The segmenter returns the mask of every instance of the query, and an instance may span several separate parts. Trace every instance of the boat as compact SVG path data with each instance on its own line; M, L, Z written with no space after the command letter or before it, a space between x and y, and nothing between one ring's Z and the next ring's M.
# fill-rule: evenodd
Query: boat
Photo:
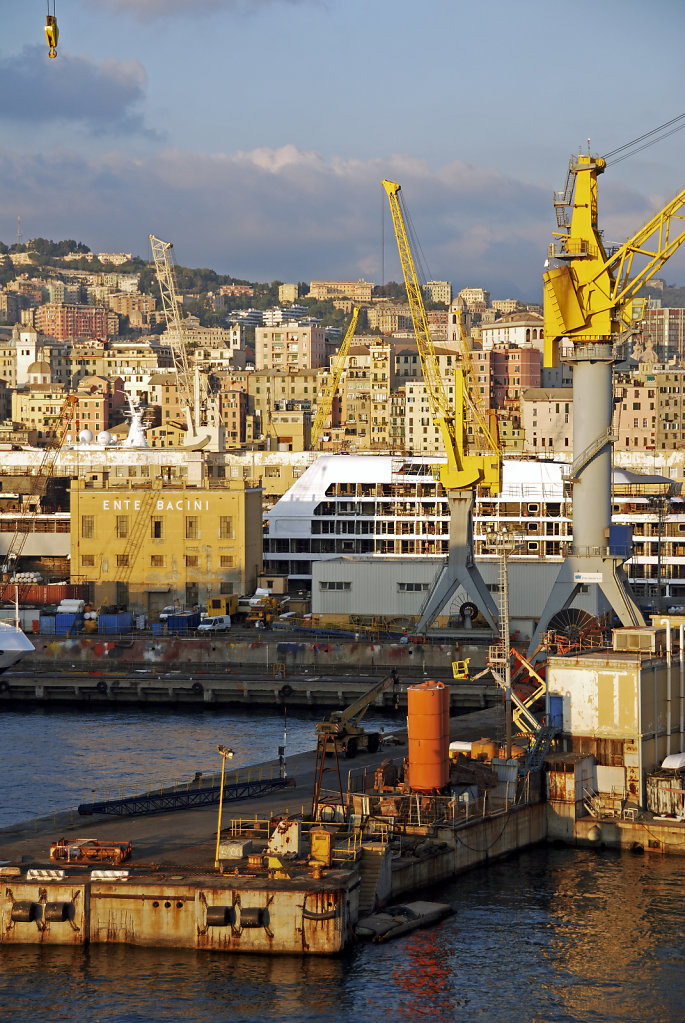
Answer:
M0 675L15 664L28 654L35 651L35 646L16 623L0 621Z
M448 904L418 901L390 907L360 919L355 926L355 935L358 940L370 940L376 943L381 943L421 927L425 927L437 922L454 912L453 907Z

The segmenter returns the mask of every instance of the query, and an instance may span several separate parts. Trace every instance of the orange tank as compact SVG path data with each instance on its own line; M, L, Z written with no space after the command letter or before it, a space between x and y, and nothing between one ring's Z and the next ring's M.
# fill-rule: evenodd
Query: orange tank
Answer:
M412 791L427 793L443 788L449 782L449 691L442 682L428 681L421 684L409 687L407 691L408 711L409 784Z

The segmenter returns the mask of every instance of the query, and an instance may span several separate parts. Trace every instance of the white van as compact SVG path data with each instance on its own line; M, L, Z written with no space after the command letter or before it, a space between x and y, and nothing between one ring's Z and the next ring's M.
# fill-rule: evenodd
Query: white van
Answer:
M229 615L218 615L216 616L204 618L198 626L198 632L207 632L226 631L231 628L231 619Z

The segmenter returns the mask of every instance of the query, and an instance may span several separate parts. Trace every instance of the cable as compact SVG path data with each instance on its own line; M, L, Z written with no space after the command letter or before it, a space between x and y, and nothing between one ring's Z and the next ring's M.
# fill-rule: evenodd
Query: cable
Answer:
M679 131L685 127L685 122L665 134L654 139L650 142L648 142L634 150L625 154L617 159L611 161L612 165L613 166L630 157L657 142L662 140Z
M645 133L631 141L605 154L603 159L607 160L612 157L629 149L641 142L654 136L665 129L685 119L685 112L650 131ZM663 136L665 138L676 131L685 126L685 122ZM641 147L636 152L661 139L655 137L652 141ZM621 158L624 159L632 152Z

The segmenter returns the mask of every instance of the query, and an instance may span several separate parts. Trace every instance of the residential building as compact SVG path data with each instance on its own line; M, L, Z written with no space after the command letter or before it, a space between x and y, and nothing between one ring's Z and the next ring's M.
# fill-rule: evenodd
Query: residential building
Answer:
M450 282L444 281L428 281L422 289L425 299L429 302L439 302L449 306L452 300L452 286Z
M116 333L118 328L118 319L114 313L114 321L109 320L107 309L95 306L49 302L36 309L35 324L37 331L58 340L69 340L82 337L103 338ZM109 329L114 324L114 330Z
M573 457L573 391L569 388L546 389L533 387L523 390L520 403L520 421L523 428L523 450L527 454L549 457Z
M311 281L308 297L314 299L323 301L348 298L355 303L366 303L371 302L374 285L361 279L357 281Z
M255 365L257 370L267 369L291 372L322 367L327 364L327 354L324 328L318 326L289 325L272 327L259 327L255 329Z

